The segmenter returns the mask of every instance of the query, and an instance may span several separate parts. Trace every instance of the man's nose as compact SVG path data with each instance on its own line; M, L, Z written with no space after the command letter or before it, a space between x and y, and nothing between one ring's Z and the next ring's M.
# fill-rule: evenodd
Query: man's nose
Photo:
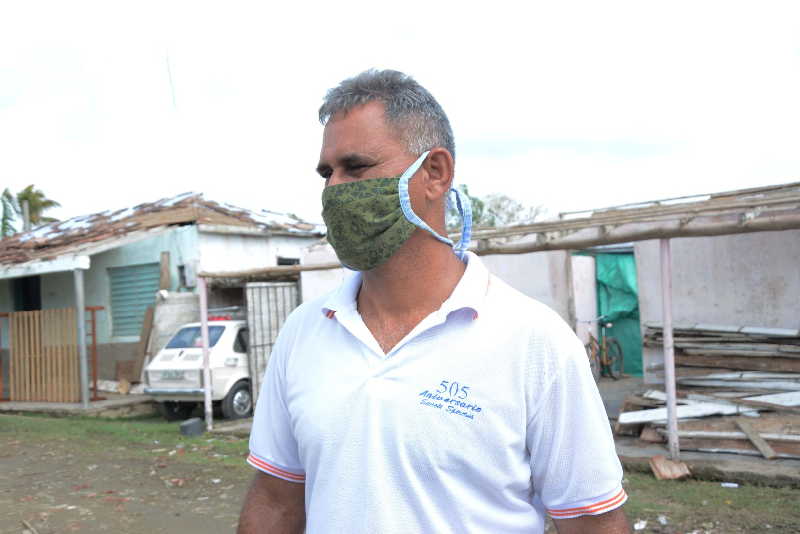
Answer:
M344 175L343 171L339 170L333 170L324 183L326 187L334 185L338 185L344 181Z

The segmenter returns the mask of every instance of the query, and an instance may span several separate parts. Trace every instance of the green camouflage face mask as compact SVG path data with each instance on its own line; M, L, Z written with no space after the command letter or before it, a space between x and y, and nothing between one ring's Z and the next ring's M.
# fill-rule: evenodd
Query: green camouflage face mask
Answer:
M438 234L413 212L408 191L408 183L427 157L426 151L401 175L397 177L368 179L348 182L326 187L322 193L323 219L327 227L327 238L343 265L353 270L364 271L373 269L388 260L409 238L418 226L450 246L455 246L451 240ZM456 253L462 258L469 243L471 216L468 202L463 202L459 192L452 188L456 195L457 205L463 221L462 240L456 248Z
M388 260L412 234L416 226L406 219L400 207L399 198L399 177L361 180L325 187L322 197L323 210L322 215L327 228L327 239L335 250L340 261L349 268L361 271L371 270Z

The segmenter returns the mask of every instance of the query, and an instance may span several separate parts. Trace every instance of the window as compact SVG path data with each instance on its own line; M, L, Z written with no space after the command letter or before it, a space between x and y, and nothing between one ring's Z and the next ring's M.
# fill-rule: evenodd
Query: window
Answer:
M294 258L282 257L278 256L277 259L277 265L280 266L285 266L298 265L300 264L300 260L298 258Z
M197 348L202 347L202 340L201 327L197 326L183 328L177 332L165 347L167 349L178 349ZM209 347L214 347L220 338L224 330L225 326L209 326Z
M160 273L160 267L159 263L146 264L112 268L108 269L110 281L112 330L112 335L116 337L129 336L138 337L141 332L144 316L147 308L154 305L156 293L159 289Z
M236 337L233 350L238 353L247 353L248 341L248 330L245 328L239 330Z

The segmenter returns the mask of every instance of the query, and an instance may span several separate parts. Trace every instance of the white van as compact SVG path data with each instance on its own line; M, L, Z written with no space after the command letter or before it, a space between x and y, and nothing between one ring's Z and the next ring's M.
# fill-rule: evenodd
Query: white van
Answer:
M188 418L197 406L204 402L203 375L203 363L201 326L199 322L183 325L165 346L146 367L144 392L155 399L160 412L167 420L174 421ZM225 418L233 419L251 416L253 406L247 357L248 330L246 320L211 320L209 324L209 362L212 388L211 393L213 404L219 408Z

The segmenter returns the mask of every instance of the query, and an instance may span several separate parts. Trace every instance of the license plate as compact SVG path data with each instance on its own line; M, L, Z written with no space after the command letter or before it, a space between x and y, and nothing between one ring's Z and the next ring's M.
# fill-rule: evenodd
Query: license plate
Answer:
M167 371L162 371L161 378L163 380L185 380L184 371L174 370L165 370Z

